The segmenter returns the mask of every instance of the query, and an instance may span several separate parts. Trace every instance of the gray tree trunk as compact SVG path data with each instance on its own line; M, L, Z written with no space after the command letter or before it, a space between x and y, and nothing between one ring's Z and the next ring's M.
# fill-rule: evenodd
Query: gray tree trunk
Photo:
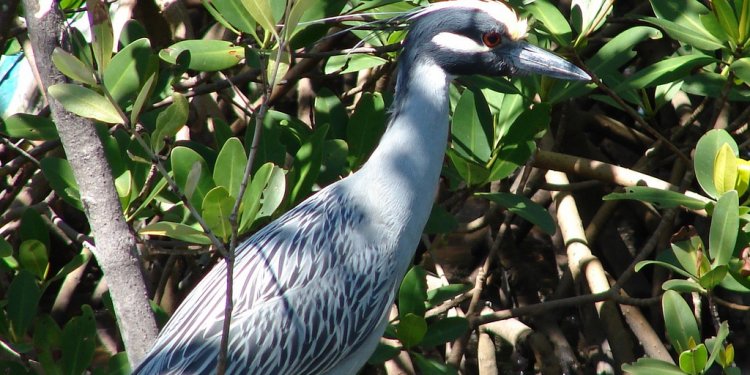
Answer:
M104 273L112 298L119 327L131 365L137 364L147 352L157 335L158 330L148 302L148 296L141 269L136 253L135 240L125 220L115 187L111 171L105 157L103 147L96 133L93 123L66 111L59 102L47 94L48 102L69 162L79 185L81 198L96 244L95 256ZM65 82L65 78L54 66L50 58L62 35L64 17L54 1L22 0L36 65L41 77L45 94L48 87L55 84Z

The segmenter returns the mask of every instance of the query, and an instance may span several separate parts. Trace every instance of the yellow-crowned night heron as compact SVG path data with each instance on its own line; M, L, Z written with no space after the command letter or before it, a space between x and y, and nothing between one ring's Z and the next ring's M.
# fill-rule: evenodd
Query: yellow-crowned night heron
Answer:
M395 97L389 126L377 148L359 171L321 190L242 243L237 249L234 279L234 310L231 322L227 370L228 374L355 374L372 354L386 326L388 313L398 286L410 263L431 210L448 137L448 86L454 76L464 74L504 76L520 73L538 73L564 79L588 80L588 74L559 57L522 41L526 33L526 22L518 19L513 11L500 3L463 0L430 5L408 17L409 30L399 64ZM213 372L216 365L223 323L225 292L225 264L221 263L212 269L183 302L162 332L152 350L137 370L136 374L203 374Z

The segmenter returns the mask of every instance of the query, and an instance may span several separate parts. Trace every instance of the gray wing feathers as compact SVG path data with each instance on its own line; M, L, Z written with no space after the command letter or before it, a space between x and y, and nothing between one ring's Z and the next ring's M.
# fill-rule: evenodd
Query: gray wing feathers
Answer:
M394 285L387 285L392 268L376 262L379 244L366 241L362 231L372 219L334 186L329 186L247 240L238 247L235 270L235 303L231 329L228 374L311 374L329 371L361 345L368 335L381 323L383 314L392 301ZM220 261L189 295L164 329L144 364L136 373L149 374L207 373L214 371L223 322L226 271L224 263Z

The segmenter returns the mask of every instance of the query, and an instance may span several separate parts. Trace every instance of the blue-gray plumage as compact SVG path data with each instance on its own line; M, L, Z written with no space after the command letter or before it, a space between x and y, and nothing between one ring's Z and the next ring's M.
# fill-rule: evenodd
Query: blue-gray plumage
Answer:
M564 79L589 79L584 72L555 55L521 41L526 32L526 22L518 20L512 11L500 3L462 0L431 5L408 17L409 30L399 62L396 95L388 128L376 149L359 171L321 190L246 240L238 247L234 277L234 310L231 323L227 374L355 374L372 354L385 328L388 313L400 281L410 264L432 206L448 137L448 88L452 77L462 74L508 75L526 72L545 74ZM154 347L135 373L140 374L200 374L213 372L217 362L224 310L226 267L221 263L214 267L182 303L160 335Z

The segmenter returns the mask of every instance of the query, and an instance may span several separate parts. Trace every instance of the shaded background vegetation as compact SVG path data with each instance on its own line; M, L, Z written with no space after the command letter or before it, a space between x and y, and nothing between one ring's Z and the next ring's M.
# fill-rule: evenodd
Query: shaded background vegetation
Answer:
M451 88L451 139L433 212L411 270L402 286L385 341L363 373L523 373L619 373L622 369L641 374L717 373L738 374L748 367L748 345L750 266L747 190L750 172L747 156L750 86L750 0L592 1L567 1L510 1L521 17L530 19L529 41L558 52L591 73L593 82L572 83L531 76L508 80L461 76ZM122 243L135 239L134 261L145 273L129 275L138 284L142 278L159 325L163 323L204 273L241 239L322 187L356 170L365 161L385 128L404 23L393 17L428 3L424 1L351 0L178 2L170 5L148 0L105 3L72 0L59 2L65 19L62 48L35 55L36 66L45 61L67 76L70 83L52 82L26 68L36 29L21 22L24 5L12 2L0 10L2 121L0 216L0 344L0 373L128 373L137 343L128 340L119 305L138 304L137 295L118 298L106 257L91 211L97 209L80 178L96 160L74 161L69 130L37 89L49 85L49 98L90 122L73 125L95 129L115 187L113 197L131 231L105 234Z

